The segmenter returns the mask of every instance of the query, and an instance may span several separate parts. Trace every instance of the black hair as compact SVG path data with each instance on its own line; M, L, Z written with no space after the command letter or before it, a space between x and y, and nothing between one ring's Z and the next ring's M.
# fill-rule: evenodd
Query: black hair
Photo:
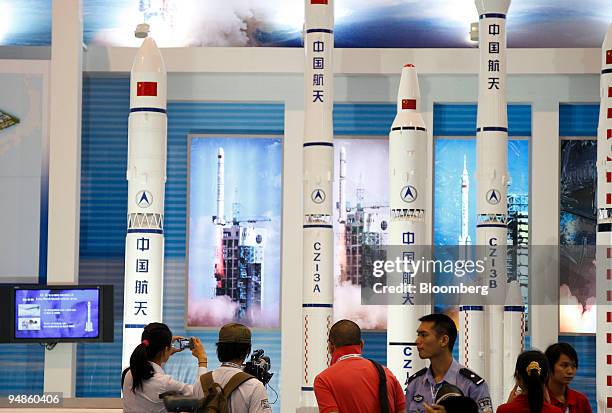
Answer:
M329 340L335 347L339 347L351 345L361 345L361 331L359 326L354 321L344 319L335 323L331 328L329 332Z
M143 383L152 377L154 373L153 368L149 362L155 358L158 354L171 345L172 338L172 334L168 326L162 323L150 323L145 327L141 337L141 342L134 350L130 358L130 366L123 371L122 378L122 388L125 376L128 370L132 373L132 391L134 392L138 389L142 389Z
M554 367L560 358L562 354L566 355L569 358L574 362L578 369L578 356L574 348L570 344L561 342L561 343L552 344L546 349L545 354L547 358L549 365L550 369L554 372Z
M544 387L547 382L549 375L549 366L546 356L541 351L533 350L521 353L517 358L515 374L515 378L520 378L526 387L528 402L530 407L531 413L541 413L544 400Z
M449 339L448 347L448 351L452 353L457 336L457 329L453 320L448 316L444 314L438 313L433 313L420 318L419 321L424 322L434 322L434 329L438 337L440 337L443 335L447 335Z
M462 396L452 396L454 397L449 397L439 402L438 404L444 407L447 413L478 413L479 409L477 403L472 399L468 397Z
M242 360L247 358L251 351L251 344L245 343L232 343L218 342L217 345L217 354L219 362L228 362L240 359Z

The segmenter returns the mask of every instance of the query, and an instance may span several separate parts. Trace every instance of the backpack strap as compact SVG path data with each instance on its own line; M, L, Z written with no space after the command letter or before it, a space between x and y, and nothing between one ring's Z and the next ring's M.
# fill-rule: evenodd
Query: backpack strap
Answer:
M255 377L247 373L240 371L230 378L230 379L227 383L223 388L223 393L225 397L229 400L229 398L233 391L245 382L251 379L255 378Z
M379 379L378 392L379 404L381 413L390 413L387 391L387 381L386 374L383 367L379 363L371 359L367 359L373 363L377 371Z
M213 379L212 372L213 371L210 371L200 376L200 382L204 393L207 394L211 391L210 390L216 387L215 384L216 384Z

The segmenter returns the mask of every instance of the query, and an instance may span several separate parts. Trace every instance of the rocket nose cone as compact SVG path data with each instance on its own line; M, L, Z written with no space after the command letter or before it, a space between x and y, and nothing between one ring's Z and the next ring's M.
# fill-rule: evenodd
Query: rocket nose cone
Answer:
M493 13L507 14L510 4L511 0L475 0L475 4L479 15Z
M398 93L398 100L405 99L416 99L420 97L419 85L418 82L417 71L415 65L408 64L403 67L401 75L399 88Z
M505 305L520 306L524 304L522 297L519 283L517 281L513 281L508 283L506 293L506 300Z
M607 50L612 49L612 22L609 27L603 42L603 48Z
M136 55L132 68L132 72L138 71L139 72L166 72L165 65L160 51L152 37L146 37L144 40Z

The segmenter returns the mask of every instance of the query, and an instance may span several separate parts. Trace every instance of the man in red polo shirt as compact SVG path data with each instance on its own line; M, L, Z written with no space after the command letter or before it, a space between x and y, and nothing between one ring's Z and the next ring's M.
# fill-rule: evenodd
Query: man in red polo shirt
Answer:
M316 377L314 383L314 390L320 413L375 413L380 412L379 384L379 373L374 363L362 357L362 350L364 343L361 338L361 331L357 324L349 320L340 320L331 327L328 342L328 350L332 356L331 365ZM404 393L397 379L387 368L383 367L386 379L386 394L390 413L399 413L404 411L406 403Z

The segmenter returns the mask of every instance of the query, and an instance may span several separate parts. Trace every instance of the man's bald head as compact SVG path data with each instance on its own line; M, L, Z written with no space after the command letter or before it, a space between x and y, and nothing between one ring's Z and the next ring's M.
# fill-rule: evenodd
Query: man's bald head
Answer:
M359 345L362 343L361 338L361 331L359 326L355 322L348 320L340 320L331 327L329 334L329 340L335 348L350 345Z

